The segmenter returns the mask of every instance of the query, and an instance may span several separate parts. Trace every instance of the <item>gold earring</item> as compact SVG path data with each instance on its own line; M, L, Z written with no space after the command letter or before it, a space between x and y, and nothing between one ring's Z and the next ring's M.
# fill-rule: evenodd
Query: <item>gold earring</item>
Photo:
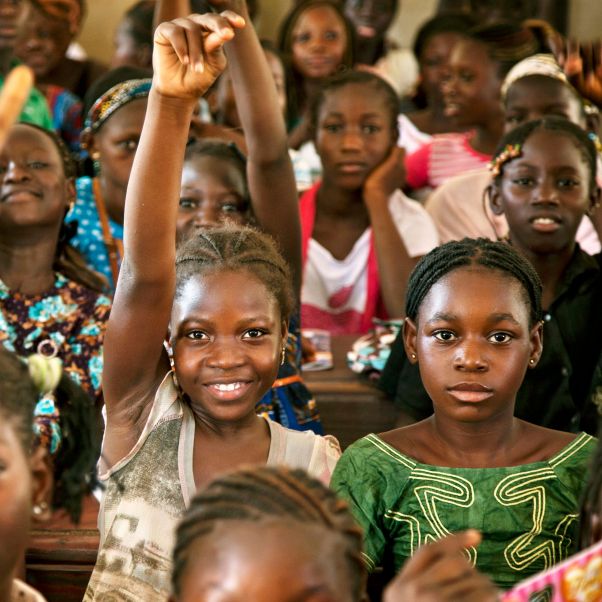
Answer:
M32 509L32 512L35 517L40 517L44 512L48 510L48 505L47 503L43 501L38 504L35 504Z
M414 360L416 360L417 357L415 353L412 353L411 355L411 359Z
M532 357L529 361L529 364L533 366L535 363L535 361Z
M281 360L280 365L284 365L284 364L286 360L286 345L283 345L282 350L281 356Z

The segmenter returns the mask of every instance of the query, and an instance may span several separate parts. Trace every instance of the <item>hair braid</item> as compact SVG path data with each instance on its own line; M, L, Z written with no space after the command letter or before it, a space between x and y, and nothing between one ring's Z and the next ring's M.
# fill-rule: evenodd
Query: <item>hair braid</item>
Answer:
M538 274L529 262L507 243L491 241L483 238L475 239L466 238L460 241L451 241L436 248L422 258L410 275L406 300L406 315L415 322L421 304L433 285L446 275L456 269L467 266L482 266L505 274L517 280L521 285L530 309L530 325L532 326L540 319L542 286Z
M340 536L345 542L346 555L353 580L354 600L359 602L364 592L366 577L362 554L362 532L353 519L346 504L329 489L302 470L284 468L260 467L239 470L216 480L204 491L196 495L178 527L173 557L174 565L172 580L174 592L178 594L182 577L189 559L189 549L193 542L211 533L218 521L238 520L252 522L281 518L299 523L318 525Z

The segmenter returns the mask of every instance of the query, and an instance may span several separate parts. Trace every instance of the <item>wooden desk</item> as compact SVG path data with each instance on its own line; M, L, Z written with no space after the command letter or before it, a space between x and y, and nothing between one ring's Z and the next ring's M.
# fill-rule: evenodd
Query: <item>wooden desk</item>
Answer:
M335 435L344 448L368 433L386 431L394 427L396 419L396 411L394 405L372 383L351 371L346 365L346 354L359 335L343 335L332 338L332 347L334 368L330 370L303 373L304 380L315 397L324 427L325 433Z

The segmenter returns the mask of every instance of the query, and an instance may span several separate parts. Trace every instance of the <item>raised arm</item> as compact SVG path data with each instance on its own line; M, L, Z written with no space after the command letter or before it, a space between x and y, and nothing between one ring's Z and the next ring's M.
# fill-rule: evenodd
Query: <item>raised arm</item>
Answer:
M157 0L156 2L153 19L153 26L155 30L161 23L183 17L194 12L191 8L190 4L190 0Z
M105 452L108 464L127 453L137 438L136 426L142 426L159 381L164 370L163 342L167 333L175 287L175 243L176 217L184 152L194 104L212 83L225 66L226 60L222 50L223 44L234 36L234 27L243 27L244 21L232 12L220 16L211 14L181 19L160 25L155 34L153 58L154 76L145 120L126 195L124 230L124 258L105 339L103 382L108 421L105 439Z
M296 186L291 162L288 153L286 128L279 104L275 84L264 53L250 20L245 0L211 0L211 4L221 10L226 8L242 15L249 25L225 48L238 110L248 149L247 173L254 214L262 228L276 239L293 272L296 292L300 290L301 274L301 257L300 226Z

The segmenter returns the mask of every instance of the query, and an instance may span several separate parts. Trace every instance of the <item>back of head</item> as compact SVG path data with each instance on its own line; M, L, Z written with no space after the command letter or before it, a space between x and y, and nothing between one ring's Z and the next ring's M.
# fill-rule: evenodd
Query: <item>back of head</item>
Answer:
M182 577L190 560L189 552L194 542L211 534L217 525L229 521L242 521L254 523L278 519L293 527L297 525L300 531L306 526L317 526L337 536L343 544L345 560L349 568L349 578L352 583L353 599L358 602L362 599L365 586L365 569L361 554L362 550L362 532L355 523L345 503L337 498L332 491L303 471L284 468L258 467L239 470L214 481L202 492L196 495L177 529L172 580L174 592L178 595ZM282 553L286 555L288 542L282 541Z
M375 96L383 99L389 115L391 126L396 135L398 125L399 101L397 94L390 84L380 77L369 72L363 71L347 71L333 77L326 81L312 100L310 107L310 126L313 132L317 130L319 119L320 110L329 93L339 90L349 85L356 85L369 87Z
M278 303L282 319L288 321L295 304L289 267L278 250L276 244L268 235L248 226L236 226L228 224L217 227L198 230L179 246L176 261L176 291L175 298L178 299L184 284L190 278L200 274L211 274L221 272L246 270L261 282Z
M530 325L533 326L540 319L541 309L542 284L538 275L532 265L509 244L481 238L477 239L466 238L460 241L451 241L437 247L422 258L411 273L408 284L406 300L406 316L416 323L421 304L434 284L454 270L465 267L474 266L496 271L504 274L518 281L523 289L526 302L529 307Z
M134 42L138 45L152 46L153 42L153 25L154 13L156 2L155 0L140 0L131 7L125 14L125 18L128 19L129 27L129 32Z

